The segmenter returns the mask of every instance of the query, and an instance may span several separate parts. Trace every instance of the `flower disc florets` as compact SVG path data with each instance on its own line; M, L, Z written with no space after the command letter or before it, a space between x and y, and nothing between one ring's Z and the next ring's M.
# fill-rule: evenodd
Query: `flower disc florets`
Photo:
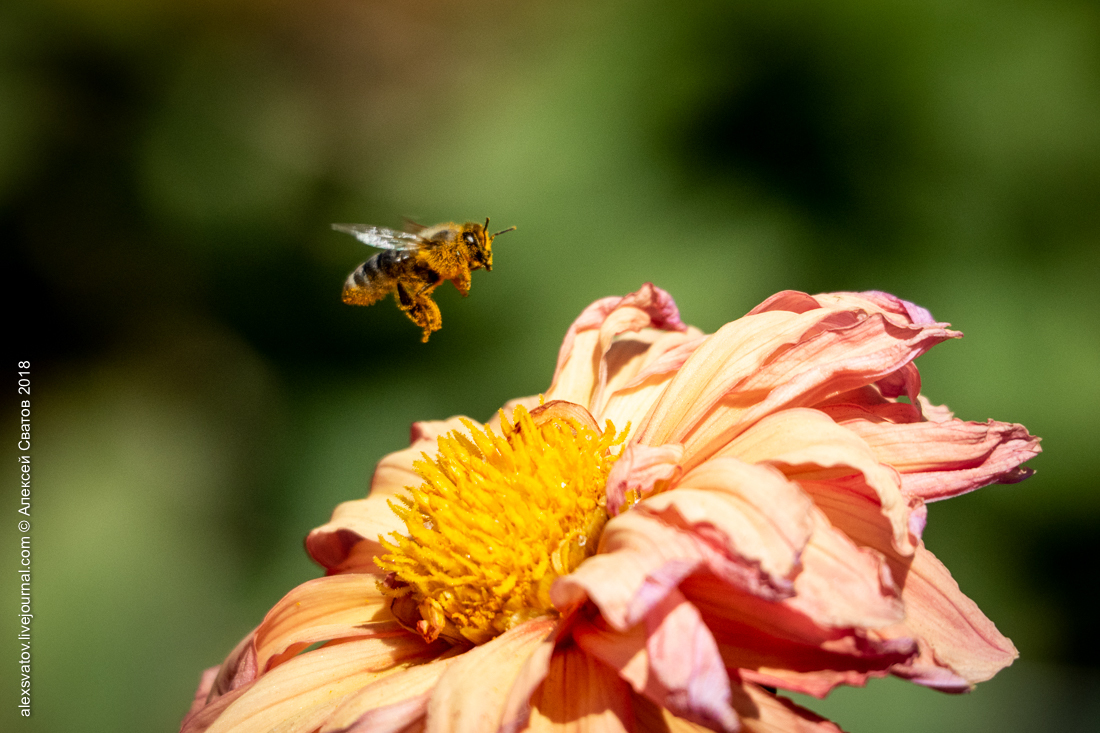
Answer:
M389 552L375 561L389 573L382 590L394 599L394 614L431 641L441 634L452 641L481 644L528 619L553 612L549 591L555 579L571 572L587 557L595 553L602 527L607 522L605 483L627 431L618 434L609 420L602 433L587 411L575 405L560 402L543 405L531 412L517 406L511 421L501 412L501 435L464 420L469 435L456 431L439 438L437 456L424 455L413 467L425 483L389 505L407 527L407 536L395 533L381 542Z

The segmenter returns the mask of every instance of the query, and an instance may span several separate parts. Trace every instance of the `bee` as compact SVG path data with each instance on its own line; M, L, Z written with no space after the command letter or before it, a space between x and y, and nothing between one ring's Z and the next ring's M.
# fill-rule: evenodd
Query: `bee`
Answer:
M467 296L471 285L471 271L483 268L492 271L492 245L494 238L517 227L511 227L488 235L489 217L484 225L474 222L460 224L449 222L428 227L408 221L410 231L401 232L386 228L359 224L332 224L333 229L353 235L363 243L385 250L376 254L356 268L346 280L342 296L343 302L353 305L372 305L393 291L398 307L415 323L423 329L422 341L427 342L431 334L441 328L441 312L432 298L433 290L445 280L450 280L463 296Z

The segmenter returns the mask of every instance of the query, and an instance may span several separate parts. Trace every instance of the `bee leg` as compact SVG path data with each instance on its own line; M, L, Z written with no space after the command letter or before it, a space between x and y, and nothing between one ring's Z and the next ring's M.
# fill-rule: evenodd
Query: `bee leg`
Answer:
M464 269L459 275L451 279L451 281L464 298L467 296L471 285L471 275L469 269Z
M439 307L430 297L418 297L415 301L413 307L408 312L411 319L423 329L422 342L427 342L431 333L441 329L441 313Z
M432 299L430 295L423 295L424 289L414 293L403 283L398 283L396 292L399 308L404 311L411 320L423 329L422 341L427 342L431 333L441 328L441 313L439 307Z

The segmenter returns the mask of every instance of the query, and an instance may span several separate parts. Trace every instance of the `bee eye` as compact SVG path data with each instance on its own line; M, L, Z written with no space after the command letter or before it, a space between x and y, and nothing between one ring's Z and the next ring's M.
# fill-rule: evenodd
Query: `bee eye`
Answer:
M472 233L464 233L464 239L467 244L472 246L476 244L476 239Z

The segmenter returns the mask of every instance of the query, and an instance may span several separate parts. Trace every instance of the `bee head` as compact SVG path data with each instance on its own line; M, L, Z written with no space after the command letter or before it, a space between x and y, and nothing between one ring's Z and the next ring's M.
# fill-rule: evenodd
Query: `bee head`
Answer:
M487 217L484 225L473 223L468 225L468 230L463 233L463 238L469 250L471 259L480 266L490 271L492 270L492 243L496 236L516 228L512 227L492 234L488 233L489 218Z

